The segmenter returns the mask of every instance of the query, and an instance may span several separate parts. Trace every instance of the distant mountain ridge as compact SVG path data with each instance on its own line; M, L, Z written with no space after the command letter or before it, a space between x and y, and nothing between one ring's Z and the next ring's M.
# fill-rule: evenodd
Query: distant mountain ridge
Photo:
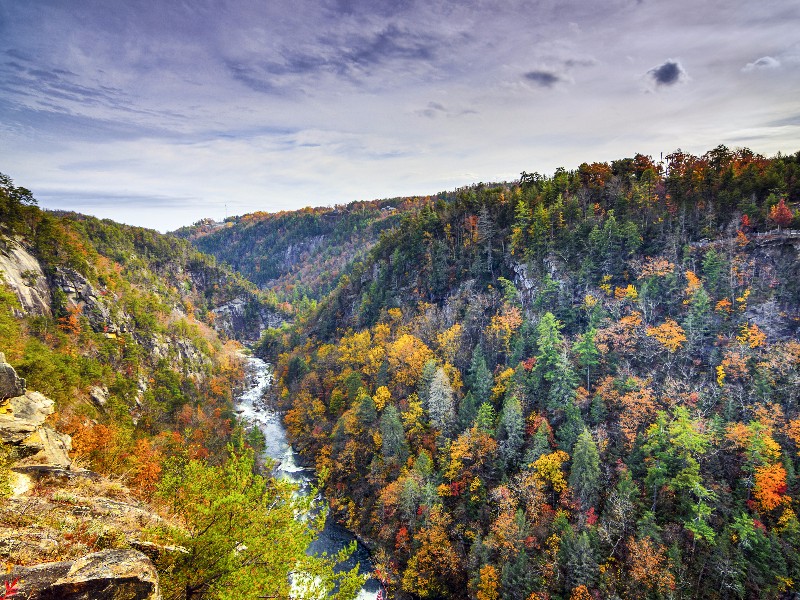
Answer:
M225 263L264 290L274 293L279 301L297 302L305 296L313 300L319 300L332 289L340 276L348 271L353 263L364 258L383 233L397 226L402 215L420 204L422 198L395 198L327 207L311 208L273 213L258 212L217 222L206 219L175 231L174 235L189 240L195 247Z

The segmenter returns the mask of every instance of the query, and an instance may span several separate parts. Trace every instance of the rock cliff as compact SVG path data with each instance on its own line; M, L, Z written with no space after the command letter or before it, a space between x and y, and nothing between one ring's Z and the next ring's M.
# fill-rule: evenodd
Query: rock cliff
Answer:
M69 456L72 438L49 427L45 421L54 411L54 402L38 392L26 390L24 382L0 352L0 439L10 474L11 495L0 508L0 554L6 562L17 565L5 579L10 582L19 579L16 592L22 597L33 599L73 599L156 600L160 598L158 576L152 562L145 554L131 548L146 525L160 522L160 517L130 497L126 490L85 469L75 468ZM106 497L109 493L119 496L122 500ZM70 559L50 562L53 558Z
M158 576L152 563L143 553L133 550L106 550L89 554L77 560L42 564L31 567L15 567L8 576L12 579L19 579L18 589L21 596L30 600L159 600L161 596L159 591Z
M50 292L45 275L38 260L33 256L16 240L8 238L0 238L0 273L4 281L9 284L16 294L25 312L38 315L51 314L51 299Z

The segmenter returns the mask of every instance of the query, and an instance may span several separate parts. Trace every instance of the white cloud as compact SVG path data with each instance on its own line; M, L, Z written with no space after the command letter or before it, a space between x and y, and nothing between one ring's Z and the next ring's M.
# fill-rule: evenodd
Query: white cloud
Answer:
M99 3L54 3L44 12L28 2L4 3L7 18L0 21L0 146L15 149L4 156L0 169L33 191L42 190L42 204L70 202L93 213L169 230L205 216L217 217L255 209L272 210L405 194L426 194L523 170L547 173L558 167L680 148L700 153L730 139L732 122L756 152L796 152L796 138L763 125L795 116L800 70L788 68L799 52L775 46L776 40L796 38L796 24L785 16L795 9L796 0L774 0L766 7L739 0L724 9L688 0L665 3L614 0L601 6L577 0L490 0L486 2L363 0L227 0L223 11L216 0L175 3L110 1ZM743 65L769 70L771 61L780 61L782 77L765 77L758 87L740 73ZM647 71L652 89L672 88L675 93L637 94ZM677 87L691 71L691 85Z
M781 65L779 60L770 56L764 56L746 65L742 70L746 72L778 69Z

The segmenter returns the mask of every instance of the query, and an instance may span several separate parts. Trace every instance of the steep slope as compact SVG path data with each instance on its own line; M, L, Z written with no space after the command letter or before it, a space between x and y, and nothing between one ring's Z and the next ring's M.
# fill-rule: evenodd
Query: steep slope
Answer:
M747 151L719 147L700 157L675 152L662 167L645 156L557 171L552 177L524 173L518 185L472 187L434 199L406 215L321 304L314 317L293 332L266 336L261 351L277 358L275 402L286 409L286 425L297 446L325 477L325 493L341 520L373 542L391 589L419 597L538 598L778 598L792 590L800 574L800 524L793 510L798 498L800 326L800 154L767 159Z
M0 499L0 555L7 564L16 566L4 589L31 597L156 599L160 588L167 597L286 597L291 592L289 572L302 565L326 591L340 582L350 598L360 586L358 573L333 573L334 561L305 555L314 530L296 515L309 512L311 500L298 497L291 485L256 471L255 450L264 442L236 417L232 400L245 379L240 343L228 338L255 339L270 319L275 325L281 316L265 304L254 286L181 240L151 231L73 214L41 212L29 192L0 174Z

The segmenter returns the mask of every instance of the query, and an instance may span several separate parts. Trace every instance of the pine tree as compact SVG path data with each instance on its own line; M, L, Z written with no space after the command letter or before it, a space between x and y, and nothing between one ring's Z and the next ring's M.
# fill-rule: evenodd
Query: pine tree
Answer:
M578 378L567 358L564 351L557 358L552 371L552 381L547 399L547 407L551 410L567 409L574 399L578 382Z
M583 334L578 341L574 344L573 349L578 356L579 362L586 370L586 387L587 391L591 391L590 380L591 368L598 365L599 351L595 343L596 329L591 328Z
M580 500L582 508L586 510L597 505L600 473L598 449L588 429L584 429L576 441L572 454L572 466L569 478L569 484L573 491L576 498Z
M689 305L689 312L683 324L683 327L686 334L689 346L695 349L701 349L705 340L708 336L711 322L711 301L702 284L692 295Z
M479 211L478 220L478 241L484 245L486 256L486 272L493 274L493 253L492 244L495 233L495 229L494 222L487 206L484 204Z
M475 347L469 370L469 382L470 388L475 398L476 407L481 405L481 404L490 400L492 385L492 375L488 368L480 344Z
M591 588L597 577L598 571L598 565L596 555L587 531L583 531L565 542L562 552L566 555L563 563L565 567L567 583L569 588L573 588L583 585Z
M224 466L212 466L196 460L186 462L176 459L168 461L157 493L185 525L172 531L173 539L188 551L172 553L168 556L170 577L162 581L171 597L288 597L292 591L287 573L302 572L317 580L325 596L338 584L342 597L354 598L363 582L356 567L349 571L334 572L332 560L307 555L306 550L313 537L314 527L296 515L309 513L314 494L305 495L295 494L296 487L286 480L268 479L254 473L254 458L252 450L240 455L232 454Z
M425 362L417 385L417 393L425 408L428 409L428 403L430 388L438 367L436 362L433 358Z
M524 600L530 596L534 586L534 574L530 564L529 558L525 550L521 550L514 559L504 563L501 573L501 581L503 592L501 598L515 600Z
M383 456L387 458L396 458L401 464L404 463L408 455L408 450L403 428L398 409L393 405L389 405L384 411L380 420L380 426L382 450Z
M475 426L478 430L490 435L494 435L495 417L496 417L494 408L490 403L486 402L479 407L478 413L475 419Z
M377 412L374 401L371 396L362 390L359 396L359 403L356 412L356 414L362 427L367 431L370 429L377 419Z
M513 395L505 399L501 413L498 431L498 438L500 441L500 452L506 471L516 468L520 459L520 453L523 443L524 423L521 405L517 397Z
M585 428L585 424L582 418L579 408L572 401L568 401L564 408L565 420L557 430L556 435L559 448L567 452L571 451L581 433Z
M530 465L543 455L550 453L551 449L549 438L549 428L546 422L543 420L538 427L530 443L530 446L526 452L524 462L526 465Z
M468 391L460 403L458 411L458 427L461 432L471 426L477 414L478 409L478 405L472 391Z

